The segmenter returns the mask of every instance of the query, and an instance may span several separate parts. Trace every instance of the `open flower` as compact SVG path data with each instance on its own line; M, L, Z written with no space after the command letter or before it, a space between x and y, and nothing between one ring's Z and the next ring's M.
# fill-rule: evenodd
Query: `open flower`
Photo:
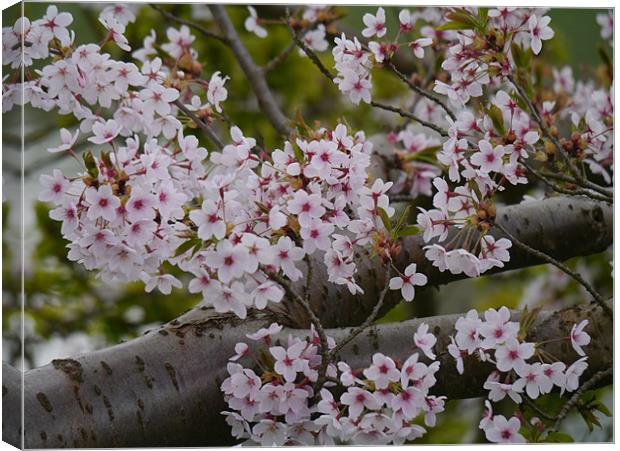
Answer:
M379 38L383 37L386 33L387 29L385 23L386 19L385 16L385 12L383 8L379 7L375 16L369 13L364 14L362 19L366 27L362 32L362 35L367 38L369 38L375 35Z
M416 263L411 263L406 268L403 275L396 277L390 279L389 285L389 289L396 290L400 289L403 297L407 302L411 302L414 298L415 294L414 286L421 286L426 285L428 279L423 273L416 273Z
M89 141L95 144L104 144L109 142L113 140L120 132L123 127L111 118L104 123L99 121L94 123L92 129L94 136L88 138Z
M583 351L582 346L587 346L590 342L591 338L584 330L588 323L588 319L582 321L578 324L573 325L570 335L571 343L575 351L581 356L585 356L585 352Z
M79 133L79 128L72 136L68 129L62 128L60 131L61 140L61 144L57 147L51 148L47 148L48 152L53 153L71 150L77 140Z
M437 340L435 336L428 332L429 326L425 323L421 323L414 335L414 343L429 359L434 360L436 357L432 350Z
M247 6L249 13L250 11L250 16L245 19L244 25L246 30L253 33L260 38L264 38L267 36L267 32L264 28L259 25L259 19L256 12L255 8L251 6Z

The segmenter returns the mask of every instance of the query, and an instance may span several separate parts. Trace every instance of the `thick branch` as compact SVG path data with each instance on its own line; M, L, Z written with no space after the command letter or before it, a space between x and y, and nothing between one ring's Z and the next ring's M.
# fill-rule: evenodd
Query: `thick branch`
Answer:
M71 359L55 360L51 364L25 372L25 447L30 448L63 447L198 446L214 446L231 440L220 412L226 408L219 386L227 375L226 364L237 341L247 341L244 335L270 323L268 319L240 321L224 316L209 316L209 311L196 309L174 321L135 340ZM401 360L415 351L412 336L421 321L426 322L439 339L435 349L441 364L434 393L447 395L450 400L484 395L482 385L492 368L471 358L465 362L465 376L458 375L453 360L446 351L458 315L449 315L375 326L368 329L343 349L339 355L355 368L368 365L373 352L381 352ZM530 331L529 341L540 341L568 335L573 323L587 318L590 322L587 330L593 341L585 348L589 358L589 367L583 381L612 363L612 322L595 304L556 312L542 311ZM3 404L5 414L3 437L10 441L18 437L19 412L14 393L19 390L19 379L5 364L3 384L6 388ZM545 345L545 350L569 364L578 357L569 344L556 342ZM339 342L350 333L350 328L325 331ZM287 329L277 339L284 341L289 333L305 336L309 331Z
M578 196L570 197L559 196L543 200L498 208L496 221L522 242L560 261L574 257L588 255L604 251L613 242L613 205ZM374 307L385 282L381 264L375 256L361 256L358 260L358 273L356 277L365 292L364 296L352 296L347 288L328 283L326 270L321 258L315 263L314 274L315 282L311 288L311 302L315 311L325 326L330 327L360 324L370 313ZM410 262L416 262L418 271L426 274L429 280L426 289L464 278L464 274L456 275L446 272L441 272L424 257L424 244L421 234L403 239L401 253L394 263L402 271ZM496 269L490 273L532 266L546 262L519 248L515 245L510 249L511 259L502 269ZM401 300L399 292L390 290L387 294L382 312L386 312ZM497 238L503 236L501 231L493 229L492 234ZM303 311L298 311L294 317L304 319ZM310 325L306 320L299 325Z
M275 99L266 81L264 72L254 61L246 48L242 42L227 13L224 6L211 4L209 7L217 23L225 37L238 62L245 74L251 87L257 98L260 108L265 114L267 118L276 130L281 134L287 136L291 130L288 124L289 120L284 115L277 104Z

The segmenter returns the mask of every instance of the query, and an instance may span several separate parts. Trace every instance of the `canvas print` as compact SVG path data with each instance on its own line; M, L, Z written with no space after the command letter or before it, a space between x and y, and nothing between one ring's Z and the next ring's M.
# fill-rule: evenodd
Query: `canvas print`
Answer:
M2 39L3 440L18 448L66 448L375 445L505 443L613 442L613 321L614 9L388 5L167 3L23 2L3 10Z

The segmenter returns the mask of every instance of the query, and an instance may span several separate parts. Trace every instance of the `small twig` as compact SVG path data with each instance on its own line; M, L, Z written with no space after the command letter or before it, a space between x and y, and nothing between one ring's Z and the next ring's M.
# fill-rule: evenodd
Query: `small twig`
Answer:
M447 132L442 128L434 124L427 121L421 119L415 115L405 110L389 105L379 102L372 100L370 105L377 108L396 113L403 117L411 119L423 126L429 128L433 130L442 136L445 137L449 136Z
M199 127L216 146L218 150L223 150L224 145L210 125L203 121L195 114L184 105L180 99L176 99L173 103Z
M327 366L329 362L329 357L330 355L328 345L327 336L320 320L316 315L307 299L303 298L294 291L287 280L283 277L275 273L271 273L270 277L281 285L289 298L293 299L302 306L316 330L318 334L320 342L321 350L320 350L322 359L316 386L320 386L318 382L322 382L325 376Z
M208 6L212 12L214 19L224 34L227 42L246 76L251 87L258 101L261 110L277 132L282 135L288 136L291 131L289 124L290 120L284 115L277 103L266 81L264 71L255 63L247 49L241 40L223 5L211 4Z
M608 198L607 196L603 196L599 194L586 189L577 188L575 189L570 189L564 188L552 182L534 169L530 166L522 159L520 159L520 163L534 176L541 181L551 189L557 192L562 194L573 195L583 195L591 198L595 200L609 203L613 203L613 199Z
M324 65L320 60L314 51L308 47L301 37L296 33L292 26L290 22L290 12L287 7L286 14L286 22L289 33L293 39L293 42L302 50L303 50L310 59L325 77L329 79L332 84L335 77Z
M310 288L312 283L313 277L313 266L308 255L305 256L305 261L307 265L306 283L305 290L305 301L309 306L310 304L310 293L311 289Z
M442 136L447 137L448 133L440 127L432 123L423 120L411 113L402 109L371 100L371 106L396 113L403 117L411 119L426 127L431 129L438 133ZM297 44L306 54L324 76L330 80L333 84L335 77L325 65L320 60L314 51L307 46L295 33L289 21L287 21L289 32Z
M380 311L383 306L385 297L389 289L389 284L391 272L391 263L388 263L385 278L385 285L380 294L378 301L375 305L371 313L362 324L352 331L350 335L339 343L331 350L329 359L332 359L348 344L355 338L363 332L376 320Z
M556 418L556 420L552 428L553 431L558 431L562 421L563 421L573 407L577 404L583 393L584 393L605 378L613 374L613 368L611 367L596 373L587 381L580 386L566 403L562 407Z
M434 95L428 91L412 82L406 75L399 71L392 61L388 61L388 66L394 73L414 91L420 95L430 100L439 106L449 115L452 120L456 120L456 116L451 110L444 102Z
M602 194L608 196L612 196L609 192L584 178L580 172L571 161L569 156L555 136L553 136L545 125L536 107L529 98L527 94L521 86L517 83L512 74L509 74L507 77L519 94L526 103L540 129L551 142L558 151L564 162L567 166L571 175L575 178L578 183L584 187L589 188Z
M266 64L262 68L263 72L267 73L271 71L286 59L290 54L297 46L294 40L280 53L273 58Z
M157 11L167 19L173 22L189 26L202 34L207 37L215 39L228 45L227 39L223 36L217 34L209 30L203 26L195 22L181 18L177 17L173 14L165 10L156 4L150 4L151 8L155 9Z
M597 304L599 304L606 314L613 316L613 311L600 294L586 281L582 278L580 274L572 270L562 263L543 252L533 248L521 241L513 235L504 227L495 221L494 226L501 230L515 245L534 256L555 266L581 284L592 296Z
M552 415L548 413L543 410L532 400L527 396L523 396L523 398L528 406L532 408L539 416L544 418L545 419L550 421L554 421L557 419L557 415Z
M585 185L580 182L572 177L565 174L559 173L552 173L544 171L541 171L541 175L545 177L554 179L586 187L605 196L611 200L613 200L613 191L608 191L603 187L588 180L587 180Z

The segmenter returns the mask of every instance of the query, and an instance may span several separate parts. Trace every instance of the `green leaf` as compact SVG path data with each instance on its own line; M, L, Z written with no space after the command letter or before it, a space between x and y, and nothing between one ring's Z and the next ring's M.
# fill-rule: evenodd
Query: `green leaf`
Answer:
M413 225L407 225L401 229L396 233L397 237L403 237L418 234L422 232L422 230L419 226Z
M491 104L489 108L485 110L487 114L491 119L495 129L500 135L504 135L506 131L504 125L504 121L502 112L500 108L495 104Z
M513 43L511 47L512 54L515 62L516 67L523 68L528 68L530 61L531 57L531 53L523 48L519 43Z
M482 23L486 25L488 18L488 16L489 8L485 7L480 7L482 8L478 8L479 11L479 15L481 22Z
M597 402L594 404L594 408L605 415L605 416L610 417L612 416L612 414L608 408L601 402Z
M418 151L419 152L407 153L403 158L404 161L421 161L431 163L436 163L436 153L442 146L434 146Z
M392 226L391 221L387 213L383 208L379 207L378 208L378 213L387 231L390 232L392 231Z
M572 436L568 434L560 432L549 432L547 436L544 440L544 442L553 443L565 443L574 442L574 440Z
M182 244L178 246L176 250L175 249L174 257L177 257L185 253L191 249L197 246L201 246L203 242L199 239L197 238L193 238L183 242Z
M300 148L296 145L292 145L295 156L298 162L302 163L303 162L305 157L304 154Z
M91 151L86 151L83 155L83 159L88 173L93 179L97 179L99 172L95 159Z
M403 211L400 216L394 228L395 231L398 231L406 220L408 218L411 207L408 205Z
M436 27L436 29L441 31L454 30L463 30L472 29L476 28L472 25L473 24L461 22L451 21Z

